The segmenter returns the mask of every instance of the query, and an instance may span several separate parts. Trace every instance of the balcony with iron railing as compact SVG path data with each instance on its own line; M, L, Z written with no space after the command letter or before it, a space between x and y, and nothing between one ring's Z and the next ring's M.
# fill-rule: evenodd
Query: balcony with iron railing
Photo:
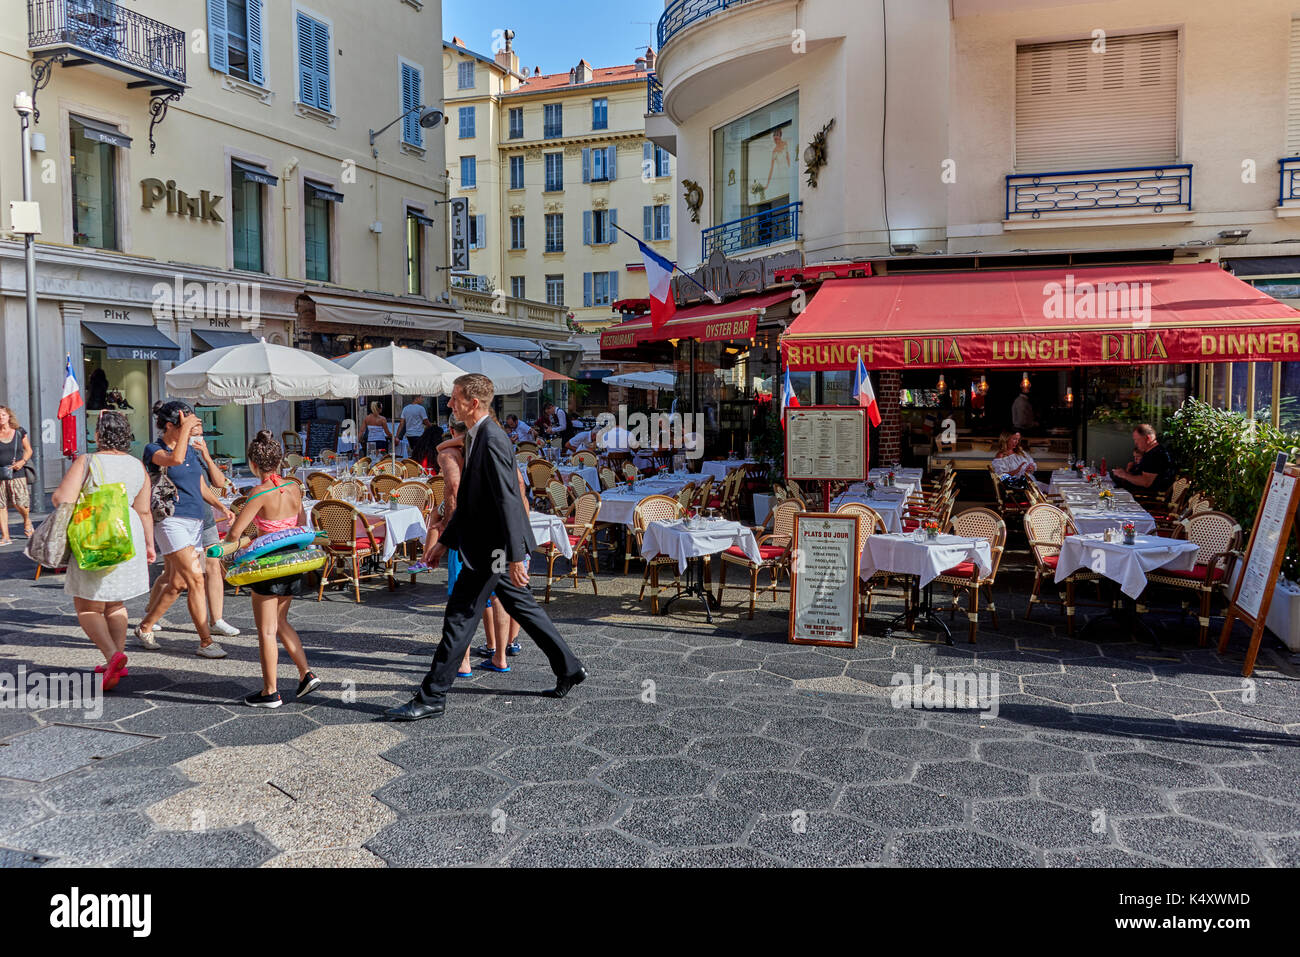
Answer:
M1300 156L1283 158L1278 161L1279 167L1279 208L1292 207L1300 207Z
M186 83L186 35L184 31L152 19L111 0L27 0L29 32L28 49L39 55L54 55L67 67L96 63L126 72L145 82L139 85L158 87L154 92L181 91Z
M1170 213L1190 213L1192 200L1192 167L1190 163L1109 169L1013 174L1005 176L1005 222L1065 219L1123 217Z
M666 8L658 23L657 36L660 51L677 34L687 27L712 15L749 3L754 0L677 0Z
M712 253L719 252L729 256L754 248L795 241L800 238L800 215L802 202L798 201L717 225L703 230L701 236L701 262L707 261Z
M647 101L646 114L663 114L663 88L656 74L648 74L647 79Z

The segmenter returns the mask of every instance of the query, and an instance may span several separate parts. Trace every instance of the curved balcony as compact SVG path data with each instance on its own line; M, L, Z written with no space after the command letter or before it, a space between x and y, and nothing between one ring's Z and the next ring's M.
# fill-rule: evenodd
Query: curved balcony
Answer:
M657 34L658 46L661 51L665 44L683 29L700 20L715 14L754 1L752 0L677 0L666 8L658 23Z

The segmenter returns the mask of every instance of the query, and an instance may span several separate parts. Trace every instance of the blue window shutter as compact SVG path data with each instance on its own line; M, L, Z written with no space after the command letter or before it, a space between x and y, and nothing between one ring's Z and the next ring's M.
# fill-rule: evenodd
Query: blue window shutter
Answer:
M476 218L478 222L478 230L479 248L486 248L486 214L479 214Z
M644 240L649 241L655 238L653 232L653 207L649 206L643 206L643 236Z
M248 59L250 81L260 85L265 85L262 25L262 0L247 0L246 10Z
M582 179L583 183L587 183L591 182L591 150L588 148L582 148Z
M663 209L662 224L662 239L670 239L671 235L670 216L671 206L666 204L661 208Z
M642 168L643 172L648 170L650 175L654 175L653 156L654 145L649 141L643 142L643 159Z
M593 292L593 275L590 271L583 274L584 292L584 306L588 307L592 306Z
M332 109L330 82L330 40L329 29L324 23L316 22L314 29L314 49L313 53L317 78L318 106L327 111Z
M611 303L618 301L619 297L618 289L619 279L619 275L617 271L609 271L609 294Z
M584 237L583 241L585 245L592 245L593 236L592 233L592 225L593 216L591 211L584 211L583 216L583 233Z
M223 72L229 73L227 31L227 13L226 0L207 0L207 17L209 52L210 68Z
M307 105L316 106L318 101L316 90L316 76L313 57L314 41L313 21L301 12L298 12L296 24L297 30L299 80L300 84L300 101Z
M402 140L407 143L416 143L418 121L410 111L415 104L414 95L414 72L408 64L402 63L400 67L401 91L401 101L404 114L402 121Z
M618 231L614 228L618 223L618 219L617 210L613 209L608 211L608 219L606 231L606 239L608 243L613 244L617 243Z
M607 150L606 170L608 179L612 181L617 178L616 167L616 159L617 147L611 145Z
M422 70L412 68L412 83L411 108L415 109L421 105L423 100L422 81ZM419 123L419 113L416 109L409 117L413 130L412 144L418 147L423 147L423 129Z

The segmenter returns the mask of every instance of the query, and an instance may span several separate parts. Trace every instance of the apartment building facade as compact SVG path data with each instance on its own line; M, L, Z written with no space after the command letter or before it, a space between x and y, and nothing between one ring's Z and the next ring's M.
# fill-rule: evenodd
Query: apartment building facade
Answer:
M471 270L452 282L567 308L577 329L598 329L610 323L614 302L648 295L640 255L634 242L616 226L641 239L666 259L675 260L675 227L671 217L676 175L671 155L647 141L644 134L646 79L653 67L653 51L629 66L593 67L584 59L569 72L543 75L538 68L521 68L511 32L501 31L493 56L471 51L459 37L444 45L444 83L448 118L447 159L452 195L468 198L471 221Z

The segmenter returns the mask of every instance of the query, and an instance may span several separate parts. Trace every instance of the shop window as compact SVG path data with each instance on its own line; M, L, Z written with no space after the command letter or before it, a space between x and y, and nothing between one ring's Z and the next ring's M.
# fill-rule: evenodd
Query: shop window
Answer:
M1225 367L1230 370L1229 397L1229 410L1245 414L1249 411L1250 391L1250 363L1233 363Z
M246 176L242 170L235 168L232 172L231 225L232 232L233 264L235 269L257 272L264 272L263 243L264 230L263 215L263 185Z
M132 455L139 457L152 434L149 412L152 404L150 388L150 363L142 360L110 359L105 348L85 347L84 352L83 380L86 384L86 424L85 449L94 451L94 439L99 413L105 410L121 411L127 418L134 436L131 448Z
M1272 424L1274 394L1273 389L1273 363L1260 362L1253 365L1255 369L1253 399L1254 416L1257 421Z
M846 406L855 404L852 396L853 378L853 372L848 370L821 373L821 404L827 405Z
M74 245L106 249L119 249L117 198L117 178L116 147L87 135L87 127L73 117L70 121L71 155L71 181Z
M407 293L413 295L421 295L424 254L424 231L421 217L408 209L407 220Z
M798 96L796 92L714 131L713 168L713 212L715 225L797 202L799 184L797 154L799 137L798 118Z

